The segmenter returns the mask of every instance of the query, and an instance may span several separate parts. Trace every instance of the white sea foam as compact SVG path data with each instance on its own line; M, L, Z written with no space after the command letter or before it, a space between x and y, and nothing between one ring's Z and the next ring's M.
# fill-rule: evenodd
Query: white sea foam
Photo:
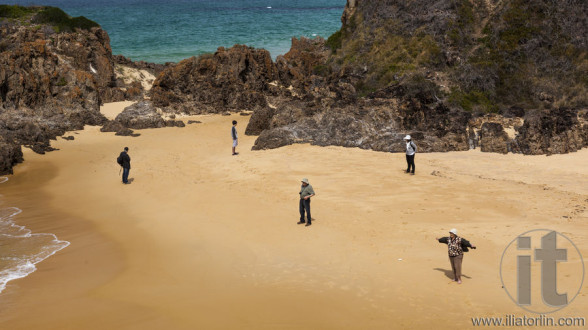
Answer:
M54 234L48 233L33 233L25 227L14 223L14 217L23 212L19 208L13 207L0 209L0 293L5 289L6 285L9 281L25 277L36 270L35 264L39 263L62 249L70 245L69 242L59 240ZM0 182L6 182L7 179Z

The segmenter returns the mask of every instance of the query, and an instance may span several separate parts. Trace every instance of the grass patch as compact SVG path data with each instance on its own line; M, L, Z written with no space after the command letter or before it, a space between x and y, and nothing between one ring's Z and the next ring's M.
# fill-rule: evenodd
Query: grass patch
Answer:
M34 12L34 9L17 5L0 5L0 17L16 19L25 17L29 15Z
M486 112L497 113L499 110L498 106L494 103L486 92L476 91L471 91L468 93L463 92L456 89L452 89L449 95L448 99L449 103L453 105L458 106L467 111L479 111Z
M59 86L65 86L67 85L67 81L64 77L60 77L60 78L56 85Z
M85 30L89 30L94 27L99 27L99 24L82 16L76 17L71 17L62 10L55 7L44 7L40 12L36 14L33 20L35 23L48 24L52 25L56 28L56 32L72 32L77 28Z
M328 47L332 50L335 51L340 48L341 48L342 44L342 31L340 30L330 35L325 44Z
M314 67L313 68L313 73L319 76L323 76L323 77L327 76L330 72L330 67L326 65L322 64L319 64Z

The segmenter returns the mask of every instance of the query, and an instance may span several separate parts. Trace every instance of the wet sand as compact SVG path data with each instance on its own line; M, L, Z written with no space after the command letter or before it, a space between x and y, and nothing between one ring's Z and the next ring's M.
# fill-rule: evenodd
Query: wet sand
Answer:
M25 150L25 163L17 166L13 177L1 187L5 205L24 209L16 220L35 232L51 232L72 245L37 265L38 270L24 279L12 281L0 296L0 329L193 329L197 328L292 329L440 328L471 327L471 317L525 314L502 290L499 272L500 257L508 243L520 233L536 228L549 228L566 234L584 255L588 255L588 149L568 155L532 156L487 154L476 151L416 155L417 176L406 175L404 155L343 148L295 145L275 150L249 151L256 138L243 135L248 117L207 115L187 118L204 122L180 128L138 130L140 137L119 137L90 126L76 133L74 142L60 139L51 145L61 150L41 156ZM446 247L433 240L455 227L479 248L465 255L462 286L451 281ZM301 177L308 177L318 195L312 199L313 226L298 226L298 194ZM573 304L551 316L587 316L587 282ZM116 158L124 146L130 147L132 185L122 185ZM239 156L231 156L230 121L239 120Z

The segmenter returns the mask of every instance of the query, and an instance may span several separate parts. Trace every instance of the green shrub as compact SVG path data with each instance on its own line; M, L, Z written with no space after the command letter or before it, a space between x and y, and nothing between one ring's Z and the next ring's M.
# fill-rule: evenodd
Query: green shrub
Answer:
M15 19L17 18L21 18L26 16L33 12L32 8L25 7L17 5L0 5L0 17L11 18Z
M48 24L52 25L56 27L56 32L69 32L73 31L77 28L87 30L89 30L94 27L99 27L99 24L88 19L82 16L73 18L68 15L62 10L58 8L54 7L46 7L36 15L32 20L36 23Z
M317 75L325 77L326 76L330 73L330 67L326 65L322 64L317 64L313 69L313 73Z
M340 30L333 34L327 39L326 44L331 50L335 51L340 48L341 48L342 44L342 31Z
M494 103L486 92L474 91L467 93L454 89L452 89L449 95L449 103L453 105L458 106L467 111L471 111L476 110L486 112L498 112L498 106Z

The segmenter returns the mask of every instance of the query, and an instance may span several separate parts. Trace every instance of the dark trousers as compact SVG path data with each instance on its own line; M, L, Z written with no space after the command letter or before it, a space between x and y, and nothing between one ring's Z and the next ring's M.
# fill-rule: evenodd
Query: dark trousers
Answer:
M128 178L130 170L129 168L123 168L122 181L124 183L128 183Z
M414 155L406 155L407 164L408 166L406 172L408 173L410 172L415 173L415 166L414 159L416 154L412 154ZM412 170L411 172L411 168L412 166Z
M305 222L304 218L305 212L306 211L308 225L309 224L311 223L310 201L310 198L305 200L304 199L300 199L299 207L300 215L300 220L301 222Z

